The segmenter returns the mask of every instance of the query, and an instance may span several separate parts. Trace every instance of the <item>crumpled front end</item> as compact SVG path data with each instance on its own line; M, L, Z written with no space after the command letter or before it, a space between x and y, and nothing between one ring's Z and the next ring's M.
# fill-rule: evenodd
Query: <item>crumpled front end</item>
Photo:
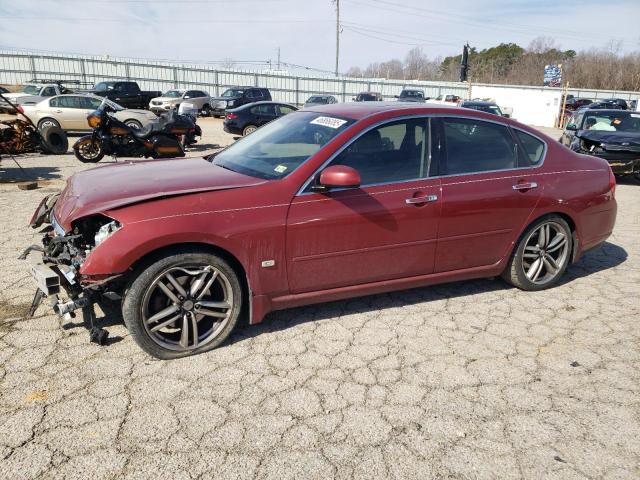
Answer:
M43 228L39 231L43 234L41 245L31 245L20 258L26 259L30 252L35 251L41 252L41 258L30 266L30 272L37 286L37 290L32 307L31 315L45 296L51 299L51 305L56 313L67 318L74 317L74 310L89 308L102 297L112 300L119 299L122 285L118 282L120 275L106 276L99 278L85 276L80 273L81 268L87 258L100 243L122 227L116 220L103 215L94 215L77 220L72 223L70 231L66 231L54 214L56 204L65 194L54 194L44 198L34 213L30 223L31 228ZM96 329L102 332L106 340L106 332ZM60 297L64 292L66 298Z

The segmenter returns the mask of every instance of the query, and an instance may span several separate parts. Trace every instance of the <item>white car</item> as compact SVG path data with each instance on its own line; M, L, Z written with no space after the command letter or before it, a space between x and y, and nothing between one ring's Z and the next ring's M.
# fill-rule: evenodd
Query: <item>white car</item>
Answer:
M209 102L211 98L207 92L199 90L169 90L161 96L154 98L150 101L149 106L150 110L158 114L165 113L173 108L177 108L180 104L186 100L191 104L195 105L199 111L204 116L209 116L211 109Z
M113 116L132 128L139 129L158 121L158 117L152 112L145 110L127 109L103 97L85 94L64 94L45 99L34 105L20 105L24 113L40 129L52 126L58 127L68 131L86 131L91 129L87 122L87 116L101 105L102 101L106 101L115 112Z

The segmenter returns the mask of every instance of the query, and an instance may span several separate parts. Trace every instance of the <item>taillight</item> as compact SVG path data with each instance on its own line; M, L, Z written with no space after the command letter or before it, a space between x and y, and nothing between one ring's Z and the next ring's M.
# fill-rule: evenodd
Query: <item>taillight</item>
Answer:
M20 105L18 105L17 108L18 112L22 114L24 114L24 110L22 106Z
M612 170L609 166L609 188L611 192L612 198L615 198L615 193L616 183L615 176Z
M232 113L227 113L225 117L228 120L233 120L238 118L236 114Z

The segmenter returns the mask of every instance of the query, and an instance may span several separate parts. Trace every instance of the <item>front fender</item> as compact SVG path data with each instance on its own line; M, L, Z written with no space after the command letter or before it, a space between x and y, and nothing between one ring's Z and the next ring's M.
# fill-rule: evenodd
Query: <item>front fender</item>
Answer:
M77 151L82 145L89 144L93 143L93 135L86 135L81 137L74 143L74 144L72 148Z

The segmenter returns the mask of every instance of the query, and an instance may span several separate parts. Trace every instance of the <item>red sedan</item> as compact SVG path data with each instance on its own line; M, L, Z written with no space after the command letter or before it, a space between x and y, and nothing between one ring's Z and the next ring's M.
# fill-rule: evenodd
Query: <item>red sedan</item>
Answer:
M391 103L343 104L311 107L274 121L217 154L206 158L131 162L84 171L71 177L61 195L45 198L34 215L32 226L51 222L43 241L43 263L32 269L40 289L51 296L64 288L70 300L58 298L54 308L61 314L106 298L122 301L123 318L134 339L145 351L158 358L173 358L206 351L222 344L242 316L259 323L268 312L302 305L452 281L501 275L507 282L523 290L540 290L556 284L569 264L578 260L585 251L601 245L613 230L616 216L615 181L606 160L574 153L556 141L525 125L478 111L442 106Z

